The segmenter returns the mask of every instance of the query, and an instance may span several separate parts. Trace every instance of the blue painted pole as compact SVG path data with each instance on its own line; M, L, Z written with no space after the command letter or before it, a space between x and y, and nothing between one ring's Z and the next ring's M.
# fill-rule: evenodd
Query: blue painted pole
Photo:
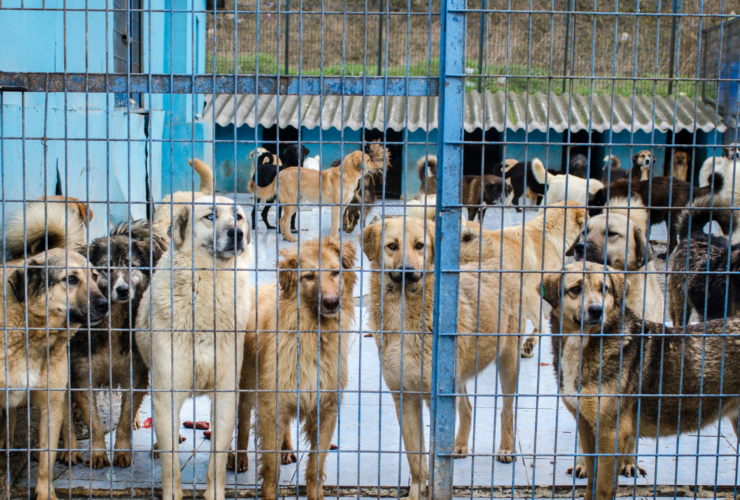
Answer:
M432 428L430 444L430 486L432 490L429 498L442 499L452 499L453 462L455 422L455 397L438 395L455 393L456 367L456 344L454 334L457 330L457 317L459 281L460 184L462 176L462 158L464 82L461 76L447 77L447 75L464 75L464 16L460 11L465 8L465 0L444 0L440 38L440 86L439 90L441 110L439 124L440 150L437 180L436 243L438 250L435 255L434 313L432 367L432 387L431 408Z

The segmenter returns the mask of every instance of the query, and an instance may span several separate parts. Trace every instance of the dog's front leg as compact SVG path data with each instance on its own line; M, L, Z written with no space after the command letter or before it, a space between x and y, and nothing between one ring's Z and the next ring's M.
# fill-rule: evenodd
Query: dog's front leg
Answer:
M464 395L456 397L457 410L459 421L459 426L455 440L455 449L454 453L463 455L468 453L468 445L472 422L472 406L467 395L466 383L460 382L458 385L458 393Z
M332 206L332 211L331 228L330 235L336 235L339 233L339 229L342 216L342 211L340 206Z
M595 495L597 500L612 499L618 486L618 476L615 472L615 466L619 469L621 460L615 458L615 454L620 451L616 446L616 429L612 426L608 425L607 420L603 415L603 410L598 432L598 451L596 485ZM627 440L620 435L622 442ZM602 402L602 411L604 405Z
M304 428L312 451L309 457L305 474L305 481L308 500L324 500L323 489L325 462L327 455L326 451L331 445L331 440L336 426L338 401L334 402L325 402L321 405L320 424L316 419L316 413L312 411L306 414L306 419ZM318 432L318 447L317 444L317 430ZM317 450L324 450L318 454Z
M95 392L80 391L76 391L71 394L75 405L80 412L82 420L88 428L92 439L92 450L88 459L84 462L84 466L96 469L106 468L110 466L105 443L105 432L98 412Z
M31 396L31 402L39 408L39 446L40 450L36 490L36 500L57 500L53 484L53 477L49 477L53 470L63 414L64 391L32 391ZM63 363L66 371L66 358Z
M131 421L131 412L133 407L134 416L138 415L138 410L145 395L145 386L143 390L138 390L133 393L133 397L130 397L129 392L125 390L123 391L120 417L116 432L115 450L114 454L113 463L114 467L125 468L130 467L131 463L131 432L132 428Z
M297 240L293 237L289 228L289 221L292 216L296 211L296 206L285 206L283 211L283 215L279 218L279 224L280 232L283 237L283 239L289 242L294 242Z
M11 407L4 410L2 410L2 416L0 419L0 443L2 443L0 447L4 447L9 450L13 448L14 444L14 433L17 416L17 407Z
M277 407L274 394L260 393L259 398L257 425L259 437L259 445L261 449L260 462L260 476L262 480L262 497L266 500L273 500L277 498L277 491L280 472L280 450L284 435L290 424L290 415L281 415ZM281 436L280 441L276 436ZM276 427L276 418L278 423Z
M595 469L596 461L594 456L595 450L595 439L592 428L582 414L578 420L578 436L580 440L580 446L585 455L583 459L585 462L586 474L588 479L587 488L584 500L592 500L593 494L594 481L597 470Z
M503 463L510 463L515 461L514 453L515 447L515 438L513 418L514 414L513 410L514 394L516 393L518 354L516 348L518 344L511 345L502 339L500 344L504 345L500 351L498 364L502 390L504 395L503 400L503 407L501 413L501 442L497 453L496 460ZM512 338L513 342L517 342Z
M226 387L221 386L212 399L211 412L211 420L214 424L211 442L211 455L208 466L207 475L207 486L204 496L205 500L223 500L225 496L225 478L228 453L235 425L236 403L236 386Z
M423 431L422 412L422 397L416 393L405 393L402 404L399 392L392 392L399 420L402 427L402 433L411 475L411 481L408 499L415 500L426 497L427 468L426 463Z
M157 446L161 460L162 500L181 500L183 495L181 487L179 453L179 440L174 440L173 435L180 429L180 412L184 402L187 397L187 393L179 392L154 392L152 398L154 431L157 437ZM156 377L152 386L159 389ZM167 374L163 373L161 378L166 378Z
M64 450L59 453L58 458L60 462L73 466L83 462L84 459L77 442L74 423L74 419L69 411L69 397L65 391L63 406L63 414L61 430Z

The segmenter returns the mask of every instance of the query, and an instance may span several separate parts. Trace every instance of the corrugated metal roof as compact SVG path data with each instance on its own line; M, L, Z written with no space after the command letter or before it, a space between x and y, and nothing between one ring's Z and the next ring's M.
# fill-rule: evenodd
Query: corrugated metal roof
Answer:
M681 95L677 101L672 97L637 96L633 99L621 96L612 96L557 95L537 93L531 95L488 91L483 94L472 91L465 94L465 130L471 132L477 129L521 130L545 132L549 128L561 133L568 128L573 132L588 130L590 122L592 130L602 132L611 128L614 132L631 131L694 131L698 129L708 133L717 128L722 133L727 129L719 114L715 123L715 108L710 104ZM216 124L224 126L234 123L238 126L246 124L253 128L258 123L268 128L279 122L281 128L301 125L306 128L339 129L344 127L353 129L368 128L381 130L388 128L398 131L406 128L410 131L436 129L438 117L438 97L330 96L260 95L256 107L254 95L217 95L214 105L210 96L206 97L207 104L203 114L203 119L210 120L215 115Z

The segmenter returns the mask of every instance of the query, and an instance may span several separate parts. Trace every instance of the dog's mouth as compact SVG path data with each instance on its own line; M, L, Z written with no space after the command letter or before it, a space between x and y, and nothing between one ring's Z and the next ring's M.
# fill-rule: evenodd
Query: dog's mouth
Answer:
M329 319L333 319L337 317L339 314L339 309L338 307L333 309L328 309L322 306L321 309L321 313L322 317Z
M407 284L414 284L418 283L421 279L421 273L415 271L407 270L402 270L398 271L391 271L388 273L392 281L397 284L401 284L404 282Z
M89 322L88 321L88 316L87 311L82 311L75 309L71 309L69 312L69 324L78 324L82 327L91 326L95 326L102 322L108 315L107 311L103 313L99 312L90 311Z
M578 316L574 316L573 320L576 325L581 325L584 327L598 327L602 325L603 317L598 318L594 318L588 317L582 318Z

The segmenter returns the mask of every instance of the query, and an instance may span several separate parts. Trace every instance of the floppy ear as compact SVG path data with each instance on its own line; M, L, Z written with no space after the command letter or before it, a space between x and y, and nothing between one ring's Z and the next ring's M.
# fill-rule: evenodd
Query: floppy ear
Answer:
M382 247L381 236L382 236L383 220L369 225L365 227L362 233L358 238L362 238L363 250L365 254L370 261L376 260L380 255L380 251Z
M8 278L8 282L16 298L19 303L23 303L25 299L25 290L26 286L25 269L17 269L12 272ZM28 269L29 274L32 269Z
M93 214L92 210L89 210L86 204L81 202L77 202L70 205L78 212L86 227L88 226L89 222L93 218Z
M650 259L651 248L647 244L647 240L641 229L635 224L633 229L635 249L635 265L640 268L647 264Z
M342 268L346 270L353 270L355 265L356 257L356 248L351 241L346 240L342 244Z
M541 286L541 294L544 300L554 309L558 308L559 304L562 274L558 273L550 273L544 275Z
M180 246L185 242L190 215L190 208L183 205L177 213L173 221L169 232L173 242L174 242L176 247Z
M434 263L435 237L435 225L427 220L426 224L427 238L426 243L427 253L427 257L428 261Z
M634 154L632 158L632 164L633 166L636 165L639 158L640 153L639 152L635 154Z
M298 272L297 270L299 265L298 258L297 247L291 247L280 251L281 258L278 264L278 270L279 274L278 279L280 291L289 297L294 295L296 291L298 280Z
M629 294L630 283L624 279L625 274L611 273L609 276L611 280L612 284L611 292L614 297L616 305L621 309L623 297L627 298L625 297Z

